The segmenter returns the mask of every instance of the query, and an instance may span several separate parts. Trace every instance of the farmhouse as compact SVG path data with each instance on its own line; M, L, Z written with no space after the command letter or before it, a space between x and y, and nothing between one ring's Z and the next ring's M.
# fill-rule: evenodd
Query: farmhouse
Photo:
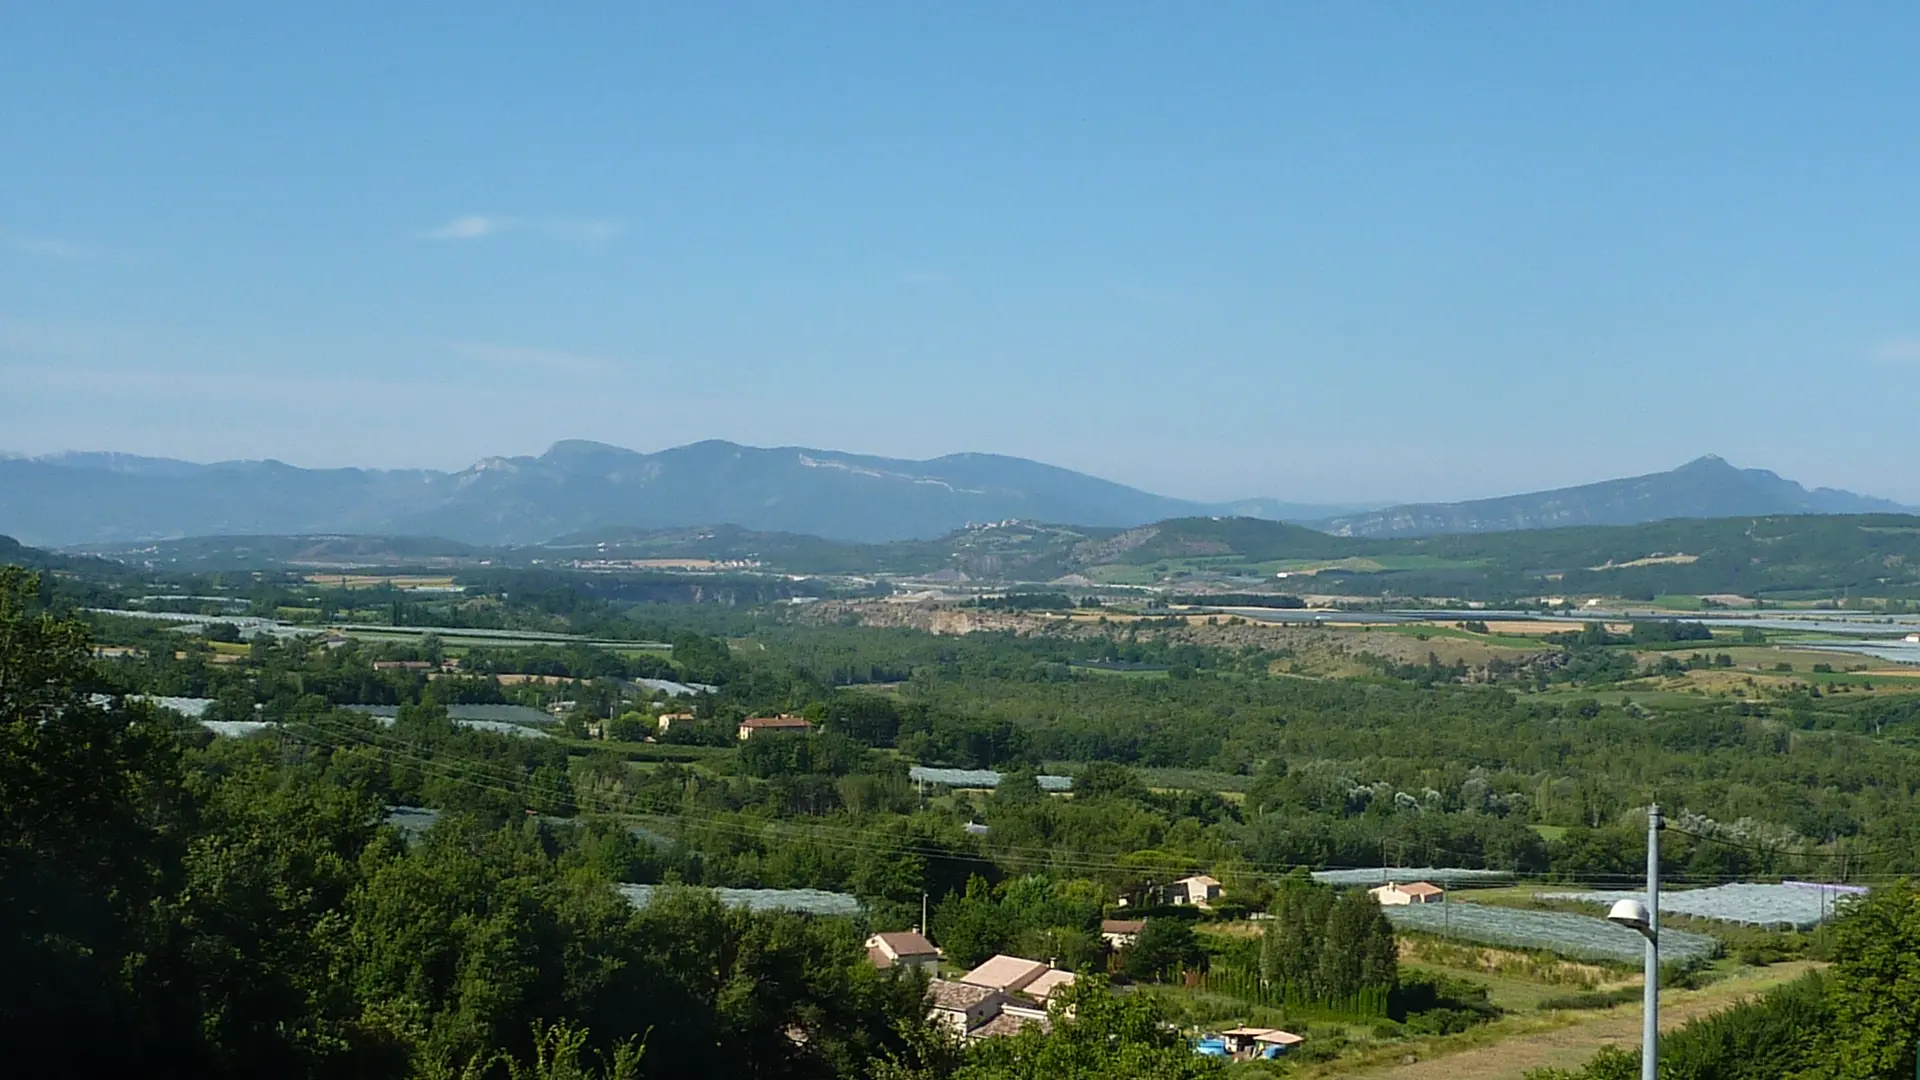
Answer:
M962 982L1011 994L1017 993L1044 1003L1053 992L1076 981L1073 973L1057 970L1042 962L1001 954L995 956L961 977Z
M739 740L747 740L757 732L782 733L809 733L812 729L812 724L804 718L787 714L781 714L776 716L748 718L739 725L738 734Z
M1145 927L1144 920L1103 920L1101 924L1101 936L1106 945L1115 950L1124 949L1131 946Z
M1369 890L1369 894L1379 903L1386 906L1399 906L1443 902L1445 893L1443 888L1427 882L1415 882L1404 885L1389 883Z
M668 732L675 723L690 723L695 719L694 714L687 712L679 712L661 715L658 721L658 730L663 733Z
M1038 1024L1044 1032L1051 1025L1045 1008L1017 1002L1002 990L961 981L934 979L928 984L929 1020L961 1036L970 1042L1012 1034L1031 1024Z
M870 962L878 969L897 967L925 970L930 975L936 974L940 957L938 950L920 933L909 931L876 934L869 937L865 943Z
M1180 879L1170 886L1170 900L1177 905L1191 905L1204 906L1221 895L1222 887L1218 880L1203 874Z

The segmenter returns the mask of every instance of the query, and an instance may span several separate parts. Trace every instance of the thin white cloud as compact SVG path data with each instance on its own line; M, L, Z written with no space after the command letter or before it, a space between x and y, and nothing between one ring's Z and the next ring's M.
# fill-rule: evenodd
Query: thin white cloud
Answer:
M509 222L505 219L481 215L470 215L456 218L436 228L419 233L420 238L442 240L466 240L482 238L497 232Z
M1880 340L1871 347L1870 354L1877 361L1888 364L1920 365L1920 337L1897 337Z
M124 263L136 261L125 253L53 237L0 234L0 246L23 255L66 262L102 261Z
M463 359L501 366L573 374L603 374L613 370L615 365L605 358L563 350L484 342L452 342L447 345L450 352Z
M606 219L529 218L481 214L456 217L438 226L415 234L418 239L445 241L463 241L478 240L510 233L520 233L592 245L602 244L613 238L620 230L620 222Z

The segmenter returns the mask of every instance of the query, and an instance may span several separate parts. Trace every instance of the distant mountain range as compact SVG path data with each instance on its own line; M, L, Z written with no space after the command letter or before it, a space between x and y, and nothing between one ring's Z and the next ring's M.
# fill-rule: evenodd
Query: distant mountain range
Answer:
M972 523L1026 518L1114 528L1194 514L1286 515L1301 520L1353 509L1258 500L1224 507L1161 496L1061 468L997 454L958 454L922 462L803 448L754 448L713 440L648 454L587 441L562 441L540 456L487 458L457 473L422 470L302 469L271 460L202 464L113 453L76 453L0 460L0 531L32 544L67 546L189 536L323 533L439 536L473 544L526 544L592 529L684 527L717 523L863 542L937 536Z
M1809 489L1764 469L1739 469L1717 456L1709 454L1670 471L1541 492L1453 503L1402 505L1314 522L1314 527L1336 535L1383 538L1514 531L1586 525L1624 525L1683 518L1713 518L1759 515L1900 513L1912 509L1891 501L1830 488Z
M562 441L538 457L487 458L458 473L424 470L304 469L274 461L196 463L112 453L73 453L34 458L0 458L0 532L43 546L71 546L207 535L365 534L443 537L471 545L524 545L596 530L681 528L725 523L750 529L870 543L941 536L968 524L1016 519L1088 527L1126 528L1171 518L1213 516L1282 520L1354 537L1392 537L1736 515L1899 511L1891 502L1827 489L1811 491L1762 470L1741 470L1709 457L1668 473L1502 499L1369 510L1258 499L1212 505L1157 495L1062 468L998 454L962 454L916 462L804 448L755 448L714 440L648 454L587 441Z

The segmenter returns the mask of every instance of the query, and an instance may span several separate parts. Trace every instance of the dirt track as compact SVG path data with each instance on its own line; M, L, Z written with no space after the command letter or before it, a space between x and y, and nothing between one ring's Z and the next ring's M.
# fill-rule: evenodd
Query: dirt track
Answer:
M1585 1063L1601 1047L1611 1045L1631 1050L1639 1044L1642 1012L1636 1004L1581 1015L1575 1022L1534 1031L1519 1031L1502 1040L1429 1057L1410 1047L1423 1059L1411 1064L1335 1065L1311 1075L1362 1078L1366 1080L1519 1080L1529 1071L1546 1067L1575 1068ZM1662 996L1661 1025L1663 1031L1717 1011L1799 977L1814 965L1794 962L1750 971L1697 991L1678 991Z

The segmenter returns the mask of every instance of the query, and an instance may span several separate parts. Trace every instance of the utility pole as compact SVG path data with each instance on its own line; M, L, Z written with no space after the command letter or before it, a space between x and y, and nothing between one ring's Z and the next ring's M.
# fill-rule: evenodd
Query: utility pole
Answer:
M1637 931L1646 939L1644 982L1642 1080L1657 1080L1658 1064L1658 1014L1659 958L1658 943L1659 833L1664 823L1658 805L1648 805L1648 829L1646 903L1630 899L1618 901L1609 912L1608 920Z
M1659 843L1663 820L1658 804L1650 804L1648 810L1647 898L1648 924L1646 932L1642 1080L1657 1080L1658 1051L1659 929Z

